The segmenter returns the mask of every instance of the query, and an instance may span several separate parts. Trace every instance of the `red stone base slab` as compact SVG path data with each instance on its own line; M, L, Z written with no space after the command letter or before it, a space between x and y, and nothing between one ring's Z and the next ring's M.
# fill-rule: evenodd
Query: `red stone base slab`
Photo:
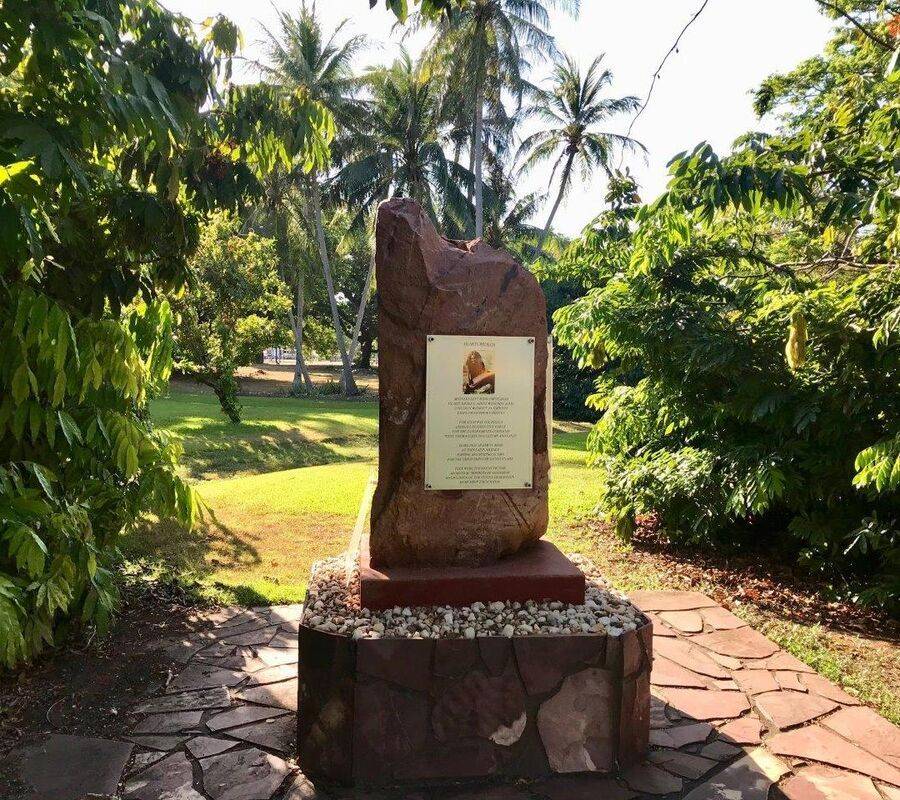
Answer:
M542 540L527 548L490 565L482 567L397 567L378 569L371 566L368 535L360 540L359 560L361 604L368 609L384 609L396 606L466 606L475 602L544 600L559 601L569 604L584 604L585 580L583 573L551 543Z
M558 774L607 774L638 764L647 752L650 732L652 623L618 637L595 634L461 639L354 639L299 625L298 745L300 767L309 778L346 785L373 787L434 784L450 780L542 778Z

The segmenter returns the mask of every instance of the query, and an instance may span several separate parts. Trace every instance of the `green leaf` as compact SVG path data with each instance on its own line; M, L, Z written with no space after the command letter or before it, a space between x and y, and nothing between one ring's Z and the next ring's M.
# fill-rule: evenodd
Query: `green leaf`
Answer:
M17 403L22 403L28 398L30 390L30 380L29 378L30 370L26 362L23 361L16 370L13 375L11 386L13 400Z
M30 437L32 442L36 442L41 429L44 414L42 408L39 403L35 401L30 401Z
M70 446L74 446L76 442L81 444L83 440L81 432L74 419L65 411L61 409L57 412L62 431Z

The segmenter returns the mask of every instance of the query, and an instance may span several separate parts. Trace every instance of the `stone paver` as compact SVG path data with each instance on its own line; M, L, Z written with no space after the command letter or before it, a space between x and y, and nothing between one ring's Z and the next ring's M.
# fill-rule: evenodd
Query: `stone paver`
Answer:
M231 710L218 714L205 722L210 731L216 732L287 714L287 710L273 707L249 705L241 705Z
M203 796L194 789L193 766L183 753L176 753L165 758L127 781L124 794L125 800L160 800L165 797L169 800L204 800Z
M835 701L844 705L859 705L859 700L841 689L822 676L817 674L801 674L800 679L808 691L813 692L819 695Z
M900 770L851 743L823 727L816 725L778 734L766 742L767 747L775 753L819 762L856 771L900 787Z
M221 753L236 747L238 743L236 741L207 736L198 736L188 741L186 744L187 749L195 758L200 759Z
M778 729L785 729L808 722L838 708L838 704L821 696L785 690L757 695L754 702L764 718Z
M849 773L817 765L800 769L798 773L788 778L779 788L788 800L883 800L871 779L861 775Z
M295 717L291 714L275 719L268 719L262 722L227 730L227 734L231 737L268 749L291 755L295 752L297 725Z
M245 689L238 693L235 697L254 703L283 708L288 710L297 711L298 695L298 681L296 678L292 680Z
M175 734L186 731L197 729L203 715L203 711L187 711L183 712L174 712L166 714L157 714L149 715L133 729L133 734Z
M712 777L708 781L687 794L684 800L767 800L772 784L789 771L789 766L761 748L757 748Z
M761 723L756 717L748 716L727 723L718 730L719 737L726 741L741 745L755 745L760 743L762 738L761 727Z
M648 756L648 761L676 775L689 779L697 779L702 777L718 765L718 761L694 754L676 750L659 750L651 752Z
M845 708L823 720L822 724L847 739L857 743L866 750L896 767L900 768L900 729L869 708L863 707Z
M624 772L622 777L627 786L643 795L664 795L682 791L683 782L681 778L650 763L644 763L630 768Z
M53 734L42 743L14 751L10 760L17 762L19 778L36 793L37 800L80 800L87 795L107 795L115 793L119 781L133 749L133 744L99 738Z
M433 800L629 800L637 797L694 800L900 800L900 730L699 592L635 592L634 598L654 624L650 749L646 761L615 777L564 775L537 783L474 788L368 793L312 785L294 765L298 672L296 638L301 606L251 610L231 609L193 614L191 634L148 643L146 650L172 658L174 679L155 696L143 697L122 714L122 742L107 741L108 754L84 755L96 740L68 737L47 740L64 753L50 769L31 768L32 780L69 780L71 787L35 793L35 800L77 800L88 795L135 800ZM590 695L603 692L600 670L584 670L582 687L573 687L564 709L547 708L543 724L553 726L561 769L576 769L608 759L604 735L583 739L577 719L593 730ZM537 648L530 680L556 684L555 670L543 662ZM391 657L386 667L402 675L409 671L402 660ZM17 752L24 764L32 748ZM114 793L125 774L123 794ZM107 783L88 783L100 775Z
M639 591L631 592L629 596L633 603L643 611L661 612L666 611L687 611L716 606L716 602L702 593L672 590L659 590L657 591Z
M671 611L659 613L660 618L666 623L684 633L698 633L703 631L704 627L704 618L696 611Z
M778 646L758 632L748 627L729 630L723 630L692 637L692 641L718 654L735 658L747 658L756 659L765 658L774 654L779 650Z
M202 710L230 707L231 701L227 689L221 686L199 691L163 696L138 706L134 709L134 713L147 714L154 714L168 712Z
M664 689L664 695L671 706L681 712L684 716L697 720L713 720L734 718L739 716L750 709L750 704L744 693L707 689Z
M704 722L674 727L666 730L655 730L650 733L650 743L657 746L677 749L688 745L705 741L713 730L713 725Z
M296 662L273 666L267 666L252 673L247 686L265 685L272 683L277 683L294 678L298 677L298 668Z
M736 682L741 690L751 696L774 691L778 691L780 687L772 671L764 669L742 669L733 673L733 678Z
M183 735L181 736L129 736L127 740L145 748L161 751L170 751L176 749L190 737Z
M137 754L132 760L131 765L127 773L129 776L137 774L151 765L166 757L166 753L162 752L157 752L149 751Z
M700 675L679 665L661 656L657 656L653 662L651 677L651 684L663 687L705 688L706 684Z
M747 623L729 611L719 606L715 606L701 609L699 613L707 625L714 630L728 630L742 627L746 627Z
M292 772L284 760L255 748L240 750L236 750L202 760L203 784L206 791L214 800L268 800Z
M200 689L222 687L231 687L236 686L246 679L246 674L242 671L231 669L224 669L219 667L198 662L190 664L169 686L167 692L171 694Z
M727 669L718 663L698 647L692 646L689 641L681 639L671 639L654 637L654 655L664 657L684 668L701 675L715 679L726 679L731 677Z

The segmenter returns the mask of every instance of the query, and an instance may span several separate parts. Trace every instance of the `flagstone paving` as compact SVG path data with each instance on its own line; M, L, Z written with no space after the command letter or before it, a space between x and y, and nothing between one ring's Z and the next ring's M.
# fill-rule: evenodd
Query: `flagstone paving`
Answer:
M853 800L900 800L900 730L705 596L695 592L634 592L633 599L654 621L654 666L651 678L651 750L645 762L613 777L563 776L529 784L370 793L313 785L294 762L297 685L297 631L302 609L299 605L255 610L227 609L193 616L193 633L150 644L172 661L171 680L156 695L140 697L122 714L119 740L54 734L11 753L9 763L32 792L28 800L60 800L98 797L122 800L555 800ZM552 680L552 664L529 677L537 681Z

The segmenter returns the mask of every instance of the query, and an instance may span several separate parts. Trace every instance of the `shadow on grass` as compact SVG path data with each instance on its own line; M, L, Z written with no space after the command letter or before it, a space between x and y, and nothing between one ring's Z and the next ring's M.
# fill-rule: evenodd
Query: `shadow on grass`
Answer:
M204 519L191 531L171 520L143 519L123 540L120 547L125 559L123 570L126 580L140 579L144 581L178 585L194 602L251 605L265 605L272 601L270 597L250 586L225 586L212 581L213 573L223 569L251 570L261 563L260 553L252 543L219 520L213 511L207 509Z
M193 435L184 442L184 453L181 462L186 477L191 480L202 480L278 471L304 467L327 465L332 463L365 460L374 438L366 434L350 435L314 440L295 429L282 431L276 427L247 425L231 427L212 425L204 427L203 432Z

